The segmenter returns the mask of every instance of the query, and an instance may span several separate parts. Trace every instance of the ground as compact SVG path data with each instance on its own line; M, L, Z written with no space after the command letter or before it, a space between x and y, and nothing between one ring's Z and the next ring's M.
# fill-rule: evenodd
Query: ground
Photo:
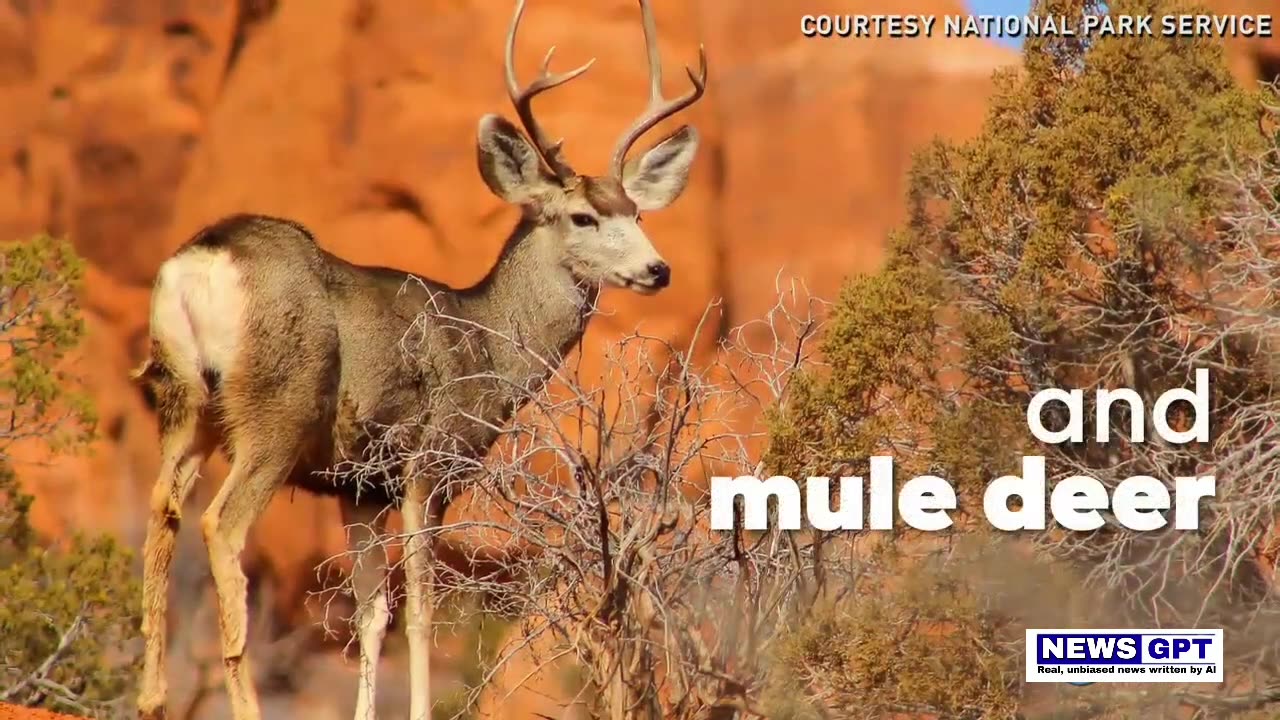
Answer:
M74 716L64 715L43 710L32 709L6 704L0 704L0 720L64 720L74 718Z

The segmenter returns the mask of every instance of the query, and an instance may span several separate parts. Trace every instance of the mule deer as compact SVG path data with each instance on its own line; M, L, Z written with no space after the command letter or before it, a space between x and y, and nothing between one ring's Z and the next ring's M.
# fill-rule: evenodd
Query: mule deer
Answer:
M430 711L428 636L431 614L429 545L422 532L440 523L448 499L433 491L439 480L403 461L372 491L357 495L339 461L369 453L381 428L441 415L446 404L457 411L419 439L425 445L448 443L454 457L481 459L520 403L515 397L492 394L498 386L541 387L553 372L494 336L519 337L526 347L556 362L580 339L604 284L652 295L669 285L671 271L639 226L639 212L664 208L683 192L699 139L693 127L683 125L629 162L626 153L645 131L697 101L706 89L706 55L700 48L700 72L687 71L694 87L678 99L664 99L654 16L646 0L639 0L650 78L650 106L617 141L607 176L577 175L536 120L530 104L537 95L582 75L595 60L564 74L549 74L550 51L537 78L522 89L517 82L512 54L525 0L518 0L506 39L505 70L508 93L528 137L507 120L490 113L478 122L478 165L487 188L523 211L492 272L474 286L458 289L430 281L412 282L407 272L352 264L322 249L304 226L286 219L247 214L231 215L199 231L161 266L151 299L150 356L134 374L154 391L161 426L162 468L153 491L144 554L143 632L146 653L138 706L144 718L164 718L167 588L181 510L202 462L219 446L232 458L231 470L201 519L218 600L226 688L236 720L260 717L246 650L246 583L239 557L251 527L275 492L285 484L339 497L354 549L364 548L381 533L386 508L399 506L407 538L404 558L412 720L426 720ZM356 717L373 718L376 663L389 619L385 567L357 563L352 578L357 604L360 675ZM416 332L423 348L415 359L401 352L401 339ZM494 334L462 334L462 324L490 328ZM456 322L421 314L430 305Z

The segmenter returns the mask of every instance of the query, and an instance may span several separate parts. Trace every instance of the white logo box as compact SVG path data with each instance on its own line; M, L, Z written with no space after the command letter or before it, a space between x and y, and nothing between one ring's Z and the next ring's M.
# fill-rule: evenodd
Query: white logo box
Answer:
M1172 682L1223 682L1223 629L1070 629L1027 629L1025 650L1027 682L1052 682L1082 685L1103 682Z

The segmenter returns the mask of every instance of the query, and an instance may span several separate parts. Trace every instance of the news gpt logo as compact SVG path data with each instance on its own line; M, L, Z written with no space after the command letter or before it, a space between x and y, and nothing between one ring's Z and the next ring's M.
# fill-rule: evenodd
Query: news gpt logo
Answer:
M1156 630L1110 629L1028 629L1026 633L1026 682L1056 682L1080 686L1102 682L1223 682L1223 629Z

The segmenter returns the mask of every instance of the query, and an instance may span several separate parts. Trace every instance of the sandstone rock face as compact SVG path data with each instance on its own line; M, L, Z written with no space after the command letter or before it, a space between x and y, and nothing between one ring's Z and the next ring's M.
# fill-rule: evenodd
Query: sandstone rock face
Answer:
M487 192L475 171L475 123L487 111L510 115L500 65L511 3L231 0L0 2L0 239L46 230L68 235L92 264L85 299L90 328L84 375L98 401L102 428L91 454L24 471L41 528L56 534L75 528L111 530L140 545L148 490L158 468L155 418L126 374L145 353L150 283L162 259L203 224L232 211L286 215L309 225L327 248L355 262L391 265L456 284L473 283L489 268L518 214ZM903 219L905 175L912 151L935 136L960 137L979 128L993 70L1015 62L1013 54L980 40L807 39L799 33L799 12L784 3L655 2L669 93L683 92L681 64L696 62L698 41L706 44L712 78L705 100L676 121L696 124L704 140L689 187L675 206L646 218L646 230L674 269L673 287L653 298L610 291L585 343L587 368L602 367L595 348L636 329L685 345L710 301L725 298L726 327L754 318L770 304L779 271L804 280L813 293L831 298L847 273L875 268L885 233ZM566 154L580 172L602 173L614 140L645 104L647 83L642 39L634 0L534 0L527 7L517 54L522 75L531 75L548 46L558 46L553 70L599 58L590 73L538 100L538 115L554 134L566 137ZM282 492L260 523L248 562L257 577L271 580L276 614L285 627L310 619L303 598L316 585L314 564L340 550L343 537L332 502ZM958 0L899 2L822 0L804 12L963 12ZM182 533L187 538L212 485L201 486ZM180 548L179 562L198 567L198 533ZM205 476L216 484L226 465L215 459ZM699 346L706 353L715 339L711 332Z
M1274 24L1275 17L1272 13L1273 22L1272 37L1240 37L1229 42L1227 46L1228 58L1234 75L1244 84L1251 87L1260 82L1270 83L1280 79L1280 35L1276 35ZM1245 0L1209 0L1206 5L1219 15L1251 15L1268 14L1271 8Z
M721 287L734 325L758 317L771 303L779 271L806 280L811 291L830 298L847 274L876 269L885 234L905 218L903 196L912 151L936 137L964 137L980 128L993 69L1010 64L1011 53L990 43L937 37L930 40L805 38L799 34L799 9L786 4L758 5L708 1L705 5L706 32L732 66L721 71L718 98L723 126L722 202L718 206L714 232L721 250ZM853 3L830 0L803 5L804 13L919 13L939 16L964 12L959 1L919 0L889 6L869 0Z

